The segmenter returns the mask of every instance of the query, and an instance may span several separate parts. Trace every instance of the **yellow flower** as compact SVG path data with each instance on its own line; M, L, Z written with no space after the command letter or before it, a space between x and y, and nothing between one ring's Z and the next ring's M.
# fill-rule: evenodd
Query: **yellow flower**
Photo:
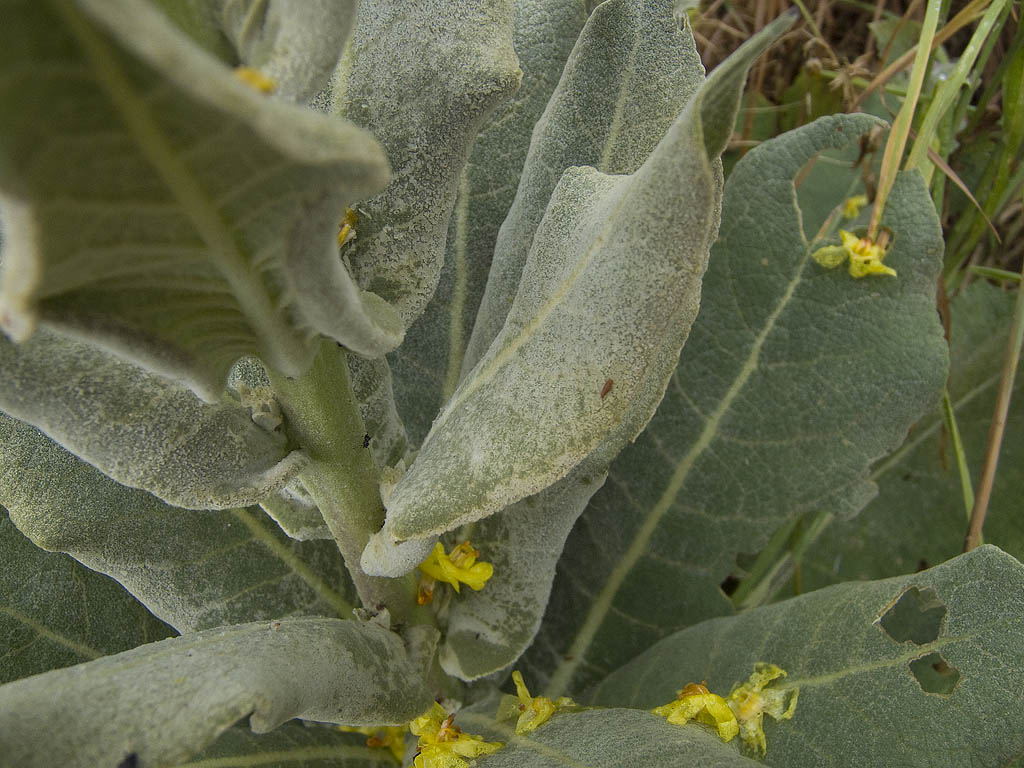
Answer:
M521 735L531 732L548 720L554 713L563 708L578 706L571 698L561 697L553 701L548 697L531 697L521 674L518 670L512 672L512 678L517 690L517 696L505 695L499 705L496 720L501 721L517 717L515 733Z
M354 209L346 208L344 217L339 227L339 231L337 235L337 242L339 247L343 246L348 241L355 238L356 233L354 228L358 221L358 215Z
M344 732L360 733L368 736L366 746L372 748L388 748L400 764L404 753L404 739L406 728L398 726L364 727L338 726L338 730Z
M728 698L728 704L737 719L742 741L749 750L764 755L766 751L766 740L762 725L763 715L767 714L776 720L786 720L791 718L795 712L799 692L798 688L787 689L767 688L772 682L785 677L787 673L776 665L759 662L754 665L754 671L747 682L734 687Z
M729 705L721 696L711 693L705 685L690 682L677 693L677 699L667 704L658 707L653 710L654 714L665 717L670 724L683 725L692 719L713 727L724 742L730 741L740 730L737 719Z
M848 198L844 203L842 216L846 219L855 219L859 215L861 208L867 204L868 200L867 196L862 194Z
M270 94L275 90L276 86L274 81L257 70L249 67L238 67L233 70L236 78L258 91L265 94Z
M422 606L431 602L436 581L441 581L452 585L456 592L460 592L460 583L465 583L474 590L479 591L493 574L493 567L491 563L477 562L480 552L473 548L467 540L454 548L450 554L446 554L442 543L437 543L433 551L418 567L424 574L420 582L417 600Z
M811 255L817 263L827 268L833 268L840 265L845 259L849 258L849 274L855 278L860 278L873 274L897 275L896 271L882 263L886 254L885 249L867 238L860 238L845 230L840 230L842 246L827 246L819 249Z
M468 768L469 764L464 758L473 758L492 753L502 748L504 744L497 742L485 742L482 738L465 733L453 724L454 714L449 714L436 702L428 712L412 721L409 727L411 732L419 738L419 749L414 761L415 768Z

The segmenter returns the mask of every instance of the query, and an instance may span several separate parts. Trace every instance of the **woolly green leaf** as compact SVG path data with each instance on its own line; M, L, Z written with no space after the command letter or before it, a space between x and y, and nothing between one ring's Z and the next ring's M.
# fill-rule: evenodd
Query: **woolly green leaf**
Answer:
M208 52L227 64L237 63L237 56L223 33L217 18L215 5L222 0L153 0L154 5L158 7L193 40Z
M451 601L445 641L439 658L447 673L465 680L472 680L505 668L519 657L530 644L538 631L549 596L557 562L569 532L593 495L603 483L606 473L595 468L591 461L584 461L564 479L538 494L522 500L502 512L472 526L468 532L472 545L481 551L481 559L492 563L495 571L482 591L465 590Z
M35 546L11 523L6 510L0 509L0 617L0 683L93 659L167 637L172 633L118 584L107 577L89 570L65 555L44 552Z
M225 729L251 713L249 724L255 733L264 733L293 718L361 725L405 723L429 707L431 697L398 636L377 625L331 619L301 618L220 628L163 641L70 668L20 680L0 687L0 752L10 764L28 768L115 766L133 752L139 765L173 765L203 748Z
M629 765L637 765L653 768L683 768L690 766L705 768L752 768L759 764L740 755L734 745L724 744L718 737L698 726L684 728L668 724L665 719L646 712L629 709L609 709L570 713L558 713L536 731L517 737L509 724L495 725L492 718L478 712L458 713L455 723L464 730L506 743L504 749L477 759L475 765L479 768L616 768Z
M463 363L464 377L484 355L502 328L518 289L533 239L558 182L569 166L589 166L608 174L632 174L640 168L700 86L704 72L690 33L679 29L669 1L614 0L603 4L591 15L563 71L557 87L536 125L514 201L497 237L493 263Z
M189 762L181 764L181 768L197 768L222 766L226 768L244 768L249 765L263 768L381 768L396 768L396 763L391 753L385 748L370 748L366 746L367 736L353 733L342 733L330 726L316 726L312 724L287 723L267 734L254 734L247 727L239 725L228 729L208 748Z
M393 181L382 193L359 204L356 237L345 253L362 287L382 295L396 307L408 327L422 312L437 286L445 252L445 242L460 175L479 127L496 105L516 91L520 76L512 41L512 0L435 0L413 3L395 3L388 0L361 0L354 32L334 83L338 112L374 133L382 143L394 171Z
M541 635L525 666L557 692L581 690L668 633L732 609L719 585L735 566L736 553L758 553L774 530L808 511L857 512L874 494L868 467L904 440L908 428L937 401L946 372L946 349L933 298L943 240L926 188L916 173L898 176L883 222L895 235L887 260L900 276L853 279L845 269L826 270L813 261L813 233L803 233L792 180L817 151L847 145L878 122L867 115L841 115L820 120L760 145L739 161L726 186L722 228L704 283L702 307L665 398L649 428L616 461L604 489L595 496L568 543ZM836 192L835 205L843 201L845 190Z
M136 0L85 0L81 3L5 0L0 42L0 117L6 127L0 140L0 188L4 195L5 244L0 320L11 337L21 342L40 324L102 344L158 372L186 380L203 398L214 399L222 389L229 368L239 356L257 354L277 369L294 375L309 363L314 332L328 334L361 354L380 355L398 345L403 333L397 314L379 298L360 291L337 258L335 235L343 207L381 188L387 177L386 161L373 138L351 124L266 97L238 80L229 69L200 50L157 10Z
M879 485L879 496L852 520L834 520L801 560L803 586L808 590L839 581L872 579L908 573L945 561L962 551L967 519L953 446L938 409L917 423L902 448L874 468L871 478ZM1012 320L1014 295L983 282L968 285L952 303L950 396L973 479L978 475L987 442ZM1019 558L1024 556L1024 523L1020 511L1020 488L1024 487L1024 380L1018 373L984 531L985 540Z
M648 708L670 701L686 682L706 680L710 690L728 694L732 684L746 679L756 661L778 664L789 674L776 686L783 690L800 689L795 716L783 722L766 721L767 763L780 768L819 765L843 766L886 765L928 768L1007 765L1024 751L1024 715L1018 703L1024 686L1024 640L1019 629L1024 619L1024 566L995 547L985 546L929 571L876 582L842 584L735 616L707 621L666 638L604 680L587 696L588 703Z
M448 228L447 247L438 287L431 301L401 347L389 356L395 379L395 397L415 445L421 443L438 411L455 390L462 366L463 357L487 278L498 230L514 198L533 129L556 85L566 60L587 18L582 0L516 0L513 40L522 73L522 85L515 95L492 113L477 137L460 179L454 208Z
M376 536L391 541L425 537L489 515L558 481L588 455L606 463L645 427L662 395L697 310L701 280L716 228L720 189L714 160L725 145L708 150L708 136L725 137L724 124L731 125L748 66L793 20L789 16L773 23L744 46L709 78L643 165L632 175L610 176L591 168L569 168L561 178L536 236L517 297L501 333L437 419L417 458L389 498L386 524Z
M42 549L68 553L92 569L113 576L157 616L183 632L227 624L293 615L350 615L353 589L335 543L291 541L258 510L239 509L220 512L195 512L170 507L149 494L117 484L22 423L0 416L0 500L19 529Z
M288 450L283 432L263 429L254 422L250 409L231 402L207 404L183 387L86 344L41 329L28 340L18 345L0 336L0 409L39 428L53 439L122 484L144 489L175 506L197 509L222 508L256 503L269 493L280 488L308 462L301 452Z
M233 43L242 63L257 70L274 82L273 96L299 104L308 104L317 93L327 85L340 57L354 20L358 0L304 0L298 3L279 0L219 0L222 6L220 13L225 34Z

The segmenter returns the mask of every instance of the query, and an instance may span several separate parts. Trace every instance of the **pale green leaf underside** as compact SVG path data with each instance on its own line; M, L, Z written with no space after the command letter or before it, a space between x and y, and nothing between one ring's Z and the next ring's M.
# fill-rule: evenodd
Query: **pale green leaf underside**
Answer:
M727 692L732 684L746 679L756 661L775 662L789 673L779 687L800 689L798 707L792 720L765 725L768 748L766 763L773 766L899 766L929 768L1006 765L1024 752L1024 716L1019 705L1024 687L1024 633L1024 566L995 547L986 546L926 572L875 582L842 584L728 618L713 619L668 637L599 684L588 699L592 703L649 708L672 699L677 688L690 681L706 680L710 690ZM911 639L898 640L878 621L902 595L912 606L897 627L917 628ZM915 660L926 657L939 681L910 666ZM914 586L922 597L919 604L909 591Z
M395 172L391 183L382 193L360 204L356 238L345 253L361 286L382 296L394 305L408 327L422 312L437 286L445 253L446 236L460 175L478 129L491 110L518 88L520 75L512 40L512 0L431 0L414 3L395 3L388 0L362 0L352 37L333 86L341 115L369 130L379 139Z
M851 521L834 520L801 561L803 585L808 590L840 581L872 579L912 572L952 558L962 550L967 521L954 449L938 409L916 424L903 447L873 468L872 478L879 486L879 496ZM976 479L981 468L1006 352L1015 296L984 281L967 286L952 303L950 393L972 478ZM1020 490L1024 485L1024 378L1018 371L992 496L985 519L984 539L1019 558L1024 557L1024 518L1021 514Z
M379 626L332 619L304 618L231 626L163 641L99 660L10 683L0 688L0 752L10 764L28 768L114 766L134 752L140 765L173 765L206 746L223 730L251 713L249 723L254 732L265 733L293 717L358 725L407 722L429 706L430 696L398 637Z
M464 378L480 360L500 332L514 300L535 235L558 182L569 166L589 166L608 174L633 174L646 160L702 83L704 71L688 30L680 30L673 17L670 1L615 0L601 4L591 15L566 63L560 80L536 126L519 180L515 199L497 236L492 265L462 366Z
M357 0L304 0L297 2L281 0L218 0L224 33L234 45L241 63L256 69L274 82L274 97L305 106L327 83L338 62L355 17Z
M388 358L394 374L395 398L414 446L421 444L435 416L457 387L465 351L488 276L498 230L514 198L535 123L558 82L564 63L587 18L583 0L516 0L514 11L513 41L522 74L521 88L506 102L496 108L477 135L459 181L457 195L448 228L446 252L437 289L421 317L413 325L404 343Z
M86 568L65 555L44 552L30 542L10 521L6 510L0 508L0 627L0 683L91 660L167 637L172 632L113 580Z
M749 63L792 22L787 18L771 25L735 55L704 84L640 168L630 175L611 176L591 168L569 168L559 181L535 237L516 298L500 334L439 415L416 460L389 498L387 521L381 535L396 541L436 534L489 515L554 483L590 454L606 463L643 429L660 400L697 311L701 281L716 228L721 186L714 162L724 145L708 150L707 137L723 134L722 125L731 125ZM730 103L733 109L708 109Z
M155 614L182 632L287 615L349 616L354 595L343 561L333 541L297 542L286 537L259 509L198 512L170 507L149 494L121 486L57 446L33 428L0 415L0 502L9 509L12 521L41 548L68 553L91 568L114 577Z
M504 742L507 746L493 754L476 760L477 768L622 768L627 765L649 768L754 768L758 763L741 756L735 744L725 744L716 736L698 725L684 727L668 724L665 719L646 712L628 709L609 709L557 714L535 731L525 736L516 736L510 723L495 725L490 716L495 711L492 706L486 714L478 711L460 712L455 723L466 731Z
M900 277L853 280L845 269L825 270L811 259L813 233L803 233L792 181L806 161L821 150L847 145L878 122L867 115L842 115L823 119L758 146L737 165L726 184L722 227L704 283L702 307L658 414L646 430L614 463L609 480L585 512L568 542L542 634L528 658L528 666L540 680L552 675L551 691L579 691L669 632L732 609L718 586L734 567L737 553L756 553L778 526L806 512L824 510L845 515L859 510L874 495L867 468L902 442L909 427L937 401L946 370L946 349L934 303L934 288L942 251L940 228L926 190L916 174L901 174L888 204L885 223L895 235L887 260ZM836 206L847 193L836 190Z
M61 445L124 485L149 491L172 505L194 509L215 509L253 504L282 486L308 462L301 452L288 450L283 432L265 431L254 423L250 409L229 401L208 405L186 388L89 345L42 329L20 345L0 336L0 410L37 427Z
M207 749L189 761L179 764L178 768L277 768L398 768L394 758L386 748L370 748L366 746L367 735L343 733L330 726L319 726L311 724L287 723L267 734L254 734L248 727L241 725L230 728Z
M334 237L343 207L381 188L387 177L386 160L372 137L349 123L265 97L234 77L229 69L198 48L159 11L133 0L27 2L5 0L0 46L0 115L6 127L0 140L0 187L4 194L6 235L2 292L3 327L18 341L27 338L39 323L103 343L157 371L184 379L208 400L222 391L229 367L240 355L257 354L276 368L294 374L309 362L313 332L328 334L361 354L380 355L398 345L403 333L398 317L381 299L361 293L338 260Z

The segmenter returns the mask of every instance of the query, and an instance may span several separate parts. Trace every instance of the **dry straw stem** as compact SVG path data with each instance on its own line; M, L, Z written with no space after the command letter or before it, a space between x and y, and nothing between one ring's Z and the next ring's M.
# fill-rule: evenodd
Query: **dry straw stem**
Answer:
M981 543L982 530L993 487L997 466L1018 364L1020 360L1021 347L1024 340L1024 288L1018 288L1013 324L996 404L988 439L981 479L977 491L964 544L964 551L970 551ZM1021 272L1022 286L1024 286L1024 266Z

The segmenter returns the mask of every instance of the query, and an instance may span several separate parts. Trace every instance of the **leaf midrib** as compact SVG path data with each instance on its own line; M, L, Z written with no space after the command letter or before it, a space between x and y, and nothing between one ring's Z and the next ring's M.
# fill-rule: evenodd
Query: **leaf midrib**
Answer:
M712 443L722 420L757 368L762 347L800 284L810 251L805 248L804 257L797 266L795 274L776 307L766 319L763 329L754 340L747 358L717 408L706 418L704 429L686 454L678 463L661 495L646 516L640 528L623 557L618 561L588 611L587 616L572 644L548 682L545 695L552 697L564 695L586 653L613 606L615 597L630 573L646 551L649 541L681 492L696 461Z
M224 277L241 309L257 336L286 359L290 358L289 349L303 348L302 340L283 323L259 280L253 278L229 226L220 216L214 203L175 154L147 105L121 71L111 45L77 9L63 0L51 0L51 5L70 30L91 69L97 84L106 95L142 154L165 184L208 248L207 255Z

